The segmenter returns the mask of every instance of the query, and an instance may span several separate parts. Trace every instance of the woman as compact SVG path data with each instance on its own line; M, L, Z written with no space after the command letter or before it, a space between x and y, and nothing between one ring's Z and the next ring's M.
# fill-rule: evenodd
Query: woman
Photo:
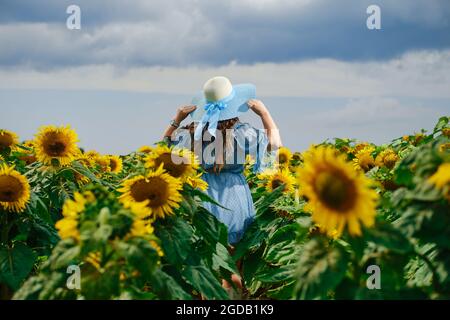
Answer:
M228 227L228 238L230 245L235 245L242 237L245 231L254 218L255 212L250 190L243 174L245 157L249 153L255 160L254 170L261 171L264 165L264 158L266 153L278 149L281 145L281 140L278 129L268 110L262 102L255 99L255 89L254 85L246 84L233 86L226 77L215 77L206 82L203 89L192 101L192 105L180 107L170 125L164 133L164 139L172 144L195 151L202 165L206 172L202 177L208 184L207 194L227 209L208 203L203 204L216 218ZM261 118L265 130L258 130L247 124L239 121L239 115L245 113L249 108ZM182 129L178 129L180 125L190 115L192 123ZM240 286L240 279L234 275L233 281Z

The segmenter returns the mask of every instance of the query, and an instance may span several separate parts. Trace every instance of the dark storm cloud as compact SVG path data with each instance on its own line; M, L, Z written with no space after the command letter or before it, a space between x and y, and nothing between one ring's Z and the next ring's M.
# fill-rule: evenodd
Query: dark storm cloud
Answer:
M284 62L315 58L330 58L347 61L388 59L411 50L426 49L442 49L450 47L450 0L401 0L397 1L379 0L343 0L339 1L271 0L259 1L253 0L203 1L199 0L105 1L86 1L47 0L43 1L0 0L0 64L3 68L25 66L41 69L100 64L112 64L125 67L136 66L150 66L223 65L233 61L244 64L263 62ZM82 31L70 31L65 28L66 8L70 4L78 4L82 10ZM382 31L369 31L366 27L366 7L371 4L378 4L382 11Z

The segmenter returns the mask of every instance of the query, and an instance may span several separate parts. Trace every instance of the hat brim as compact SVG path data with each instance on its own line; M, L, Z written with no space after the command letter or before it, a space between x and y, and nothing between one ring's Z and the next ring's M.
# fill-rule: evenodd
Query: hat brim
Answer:
M240 84L238 85L234 85L233 87L235 94L232 100L227 103L227 107L221 111L219 117L219 121L231 119L239 116L244 113L248 112L248 106L247 104L248 100L255 99L256 97L256 87L252 84ZM203 92L199 92L192 100L191 104L197 106L197 109L190 113L191 120L195 122L200 122L202 118L205 111L204 107L208 102L204 96Z

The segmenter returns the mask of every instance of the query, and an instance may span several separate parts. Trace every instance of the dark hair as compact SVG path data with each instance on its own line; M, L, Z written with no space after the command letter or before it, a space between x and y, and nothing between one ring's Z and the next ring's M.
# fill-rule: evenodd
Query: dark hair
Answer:
M223 147L224 145L223 152L225 153L227 148L226 147L227 140L226 137L226 130L231 129L239 122L239 118L235 116L235 118L224 120L218 122L217 129L221 132L223 139ZM194 134L196 126L194 122L192 122L192 123L182 128L184 129L188 129L190 133L191 137L191 151L194 151ZM215 164L213 170L215 172L219 174L223 167L223 164ZM206 124L203 129L202 136L207 131L208 127L209 124Z

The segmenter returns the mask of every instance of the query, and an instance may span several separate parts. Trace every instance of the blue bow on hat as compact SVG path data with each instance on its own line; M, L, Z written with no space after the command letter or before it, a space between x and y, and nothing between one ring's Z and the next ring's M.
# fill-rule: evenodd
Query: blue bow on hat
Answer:
M204 107L205 112L195 131L194 140L201 140L204 126L208 123L208 132L214 137L216 136L216 132L219 119L221 111L227 108L229 102L233 99L235 94L234 89L231 94L225 98L218 101L208 102Z

